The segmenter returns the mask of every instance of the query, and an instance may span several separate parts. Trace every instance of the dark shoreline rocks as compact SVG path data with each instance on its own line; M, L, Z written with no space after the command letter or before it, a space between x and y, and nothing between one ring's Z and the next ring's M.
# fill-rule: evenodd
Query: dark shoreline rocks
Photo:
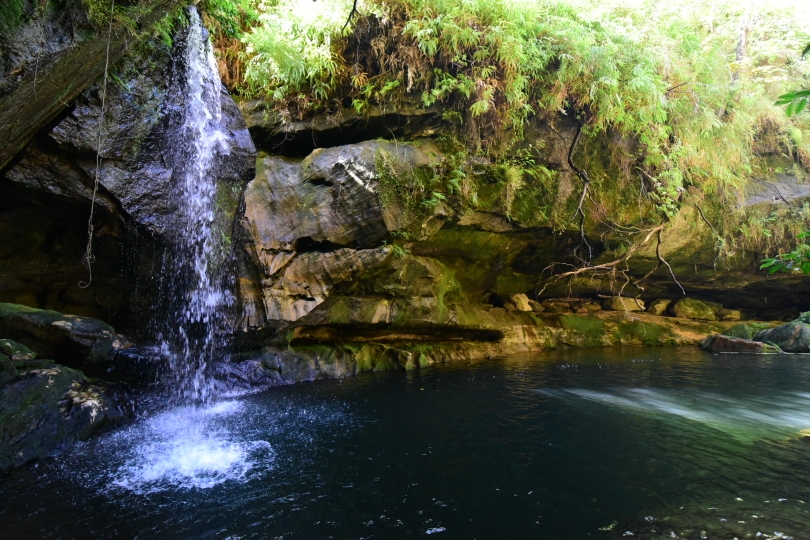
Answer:
M115 333L114 329L101 321L13 304L0 304L0 473L53 454L94 433L134 414L135 403L128 385L92 379L78 368L105 375L120 349L130 346L125 338Z
M800 319L771 328L764 328L757 324L739 324L732 327L722 334L711 335L703 339L700 344L701 349L716 353L750 353L757 354L810 353L810 324L803 322L805 316L804 313Z

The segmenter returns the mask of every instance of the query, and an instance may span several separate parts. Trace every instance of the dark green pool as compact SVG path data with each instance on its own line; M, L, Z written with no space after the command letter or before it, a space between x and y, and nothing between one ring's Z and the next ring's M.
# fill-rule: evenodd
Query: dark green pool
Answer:
M146 416L125 428L104 435L55 458L0 479L0 516L4 538L366 538L612 538L632 535L636 538L810 538L810 445L799 432L810 427L810 358L795 356L774 357L714 356L691 349L627 349L543 353L463 365L433 367L418 373L383 373L284 388L224 401L206 410L182 409Z

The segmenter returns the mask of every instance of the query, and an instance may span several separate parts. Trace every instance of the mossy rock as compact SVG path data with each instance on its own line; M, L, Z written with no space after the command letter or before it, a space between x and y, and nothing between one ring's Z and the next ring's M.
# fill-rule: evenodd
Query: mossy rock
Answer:
M753 340L765 343L770 343L776 345L786 352L799 353L810 353L810 325L799 322L792 322L769 329L763 330L756 333Z
M0 335L27 344L25 349L73 368L80 368L94 375L103 376L114 354L116 344L121 345L124 339L116 335L112 327L96 319L63 314L55 311L37 309L15 304L0 303ZM12 348L18 345L9 344ZM1 349L5 352L10 349Z
M98 428L131 415L134 411L133 402L124 386L100 382L92 382L79 371L53 364L49 367L18 373L0 387L0 471L5 471L22 465L32 460L44 457L77 440L85 438ZM0 368L5 376L9 370L8 361L0 361Z
M10 339L0 339L0 351L11 358L13 360L33 360L37 358L37 353L25 346L17 342Z
M706 303L699 300L688 298L683 298L673 306L672 311L676 317L697 320L716 321L715 310Z
M653 315L660 316L664 315L665 312L672 302L672 300L668 299L657 299L651 302L646 311Z
M722 335L740 339L744 339L751 340L754 336L757 331L752 325L746 324L738 324L731 327L722 333Z

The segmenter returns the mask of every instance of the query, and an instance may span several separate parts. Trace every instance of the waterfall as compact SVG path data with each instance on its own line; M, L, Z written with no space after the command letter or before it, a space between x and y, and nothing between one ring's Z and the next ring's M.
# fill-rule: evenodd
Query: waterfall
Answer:
M167 253L166 267L176 298L174 320L166 321L160 333L161 354L169 360L170 380L179 401L208 402L211 397L211 384L208 372L217 347L217 337L226 327L225 310L234 300L217 275L222 258L215 223L217 189L216 160L229 152L226 134L221 126L221 84L211 44L195 7L189 8L190 23L186 39L184 60L185 74L176 82L184 84L184 108L175 148L175 162L176 202L178 211L177 236Z

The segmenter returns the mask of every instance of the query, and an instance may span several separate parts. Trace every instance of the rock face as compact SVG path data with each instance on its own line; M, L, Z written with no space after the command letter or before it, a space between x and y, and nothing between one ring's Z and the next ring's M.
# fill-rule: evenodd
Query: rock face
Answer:
M413 139L434 136L447 126L442 119L442 112L438 107L422 108L420 103L407 103L387 110L376 105L359 114L353 109L342 109L337 119L333 116L316 116L305 121L284 121L274 110L268 110L264 100L249 100L239 104L248 126L257 144L274 153L282 153L289 156L305 156L318 147L331 147L361 142L380 137L389 137Z
M462 213L440 203L419 213L402 206L402 198L390 198L391 189L410 189L399 179L392 179L385 163L395 162L400 171L430 170L441 165L442 155L430 141L412 143L371 141L315 151L304 160L263 156L257 160L256 177L247 187L241 221L240 302L243 308L239 331L234 339L243 361L217 367L219 384L225 389L272 386L353 375L364 371L420 368L433 363L561 347L668 345L696 343L703 334L722 332L728 324L681 321L643 314L644 301L620 297L605 300L605 312L594 298L550 298L538 302L531 291L539 269L525 261L538 241L501 216L483 212Z
M166 246L182 233L176 201L181 186L182 150L180 142L186 98L184 57L185 35L180 34L172 50L156 41L144 47L146 53L127 58L110 69L114 76L108 82L100 157L99 190L96 196L94 242L95 259L92 286L82 289L77 284L88 279L87 268L80 263L87 243L87 224L96 172L96 148L101 112L100 85L95 81L74 100L56 123L40 132L10 166L0 172L0 300L116 321L120 314L127 324L133 316L148 317L151 300L142 292L159 289L159 270L163 265ZM224 140L214 167L209 172L218 179L215 215L217 235L229 239L244 182L253 176L255 149L238 108L222 87L219 123ZM56 46L60 33L43 33L42 47ZM26 63L21 50L6 57L13 65ZM126 301L137 302L125 312L121 309ZM140 295L131 293L140 281Z
M0 473L20 466L32 460L45 457L81 439L85 438L98 429L130 416L134 410L133 401L124 387L108 383L93 383L80 372L66 367L52 364L30 369L23 367L0 387ZM9 371L7 362L0 362L4 373Z
M133 40L122 24L116 24L109 41L106 34L93 32L86 15L79 5L55 6L48 10L48 4L40 11L35 1L22 0L26 13L33 14L12 33L0 36L0 127L0 171L31 141L36 134L50 123L83 91L103 74L108 54L112 64L117 62ZM171 9L180 4L179 0L155 0L143 6L137 16L137 24L142 31L146 31Z

